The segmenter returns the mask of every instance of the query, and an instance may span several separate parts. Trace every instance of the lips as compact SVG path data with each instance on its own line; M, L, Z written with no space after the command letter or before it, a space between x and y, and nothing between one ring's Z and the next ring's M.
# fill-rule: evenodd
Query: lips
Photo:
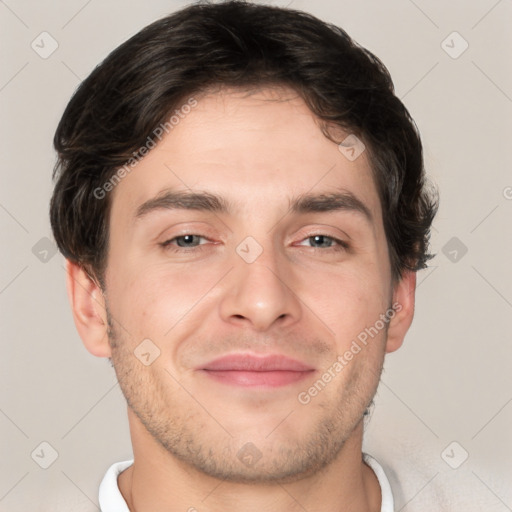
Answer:
M256 386L269 387L282 386L300 381L316 370L312 366L282 355L255 356L250 354L231 354L212 361L200 368L207 376L225 384L250 387Z

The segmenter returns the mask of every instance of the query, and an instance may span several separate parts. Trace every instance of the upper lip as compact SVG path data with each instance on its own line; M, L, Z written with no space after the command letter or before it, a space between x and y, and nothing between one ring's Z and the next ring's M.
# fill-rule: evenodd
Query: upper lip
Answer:
M311 366L283 355L274 354L261 356L249 354L230 354L214 360L205 365L200 369L214 371L255 371L259 372L272 371L294 371L298 372L314 370L315 369Z

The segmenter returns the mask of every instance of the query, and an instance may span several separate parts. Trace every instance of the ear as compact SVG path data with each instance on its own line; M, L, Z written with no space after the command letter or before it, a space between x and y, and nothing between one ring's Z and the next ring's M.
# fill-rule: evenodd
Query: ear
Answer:
M414 314L416 281L416 272L410 271L405 271L402 277L394 286L392 303L395 314L389 323L387 340L386 345L386 353L390 353L400 348L404 340L406 334L412 322Z
M87 350L94 355L100 357L111 357L111 352L108 340L108 328L105 299L102 290L98 285L81 266L67 260L66 263L66 280L68 296L70 301L75 324L78 332Z

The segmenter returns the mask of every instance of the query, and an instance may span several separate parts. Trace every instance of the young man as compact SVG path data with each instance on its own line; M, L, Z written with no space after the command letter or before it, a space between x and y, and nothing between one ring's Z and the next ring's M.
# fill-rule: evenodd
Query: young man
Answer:
M342 31L303 12L239 2L194 5L150 25L114 51L83 83L67 107L54 138L59 157L51 209L52 228L59 247L67 259L68 291L78 332L90 353L111 359L126 400L135 460L112 465L100 486L100 504L103 512L210 511L393 511L392 492L380 464L362 451L363 417L377 389L385 354L399 348L414 316L415 272L427 264L429 231L437 201L425 190L421 142L408 112L394 94L391 78L381 62Z

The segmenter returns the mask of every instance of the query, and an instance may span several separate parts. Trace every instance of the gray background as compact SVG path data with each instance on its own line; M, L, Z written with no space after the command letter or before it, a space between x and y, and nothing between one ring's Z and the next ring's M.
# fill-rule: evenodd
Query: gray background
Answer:
M432 236L433 250L439 254L418 276L416 317L402 349L388 357L373 416L366 435L365 449L383 463L394 485L397 510L512 511L512 381L511 360L512 274L510 270L512 243L512 176L510 164L512 106L511 39L512 4L510 0L451 1L399 0L381 1L288 0L273 3L307 10L346 29L352 37L382 58L393 76L397 92L411 112L423 136L427 170L441 192L441 205ZM55 127L74 89L111 50L148 23L188 3L175 1L84 1L0 0L1 34L0 59L1 158L0 221L3 260L0 269L1 346L0 443L0 511L97 511L97 487L109 464L132 456L125 405L109 361L94 358L85 350L74 328L65 290L63 258L54 253L47 214L54 155L51 144ZM48 56L53 39L59 47ZM445 504L431 507L437 498Z

